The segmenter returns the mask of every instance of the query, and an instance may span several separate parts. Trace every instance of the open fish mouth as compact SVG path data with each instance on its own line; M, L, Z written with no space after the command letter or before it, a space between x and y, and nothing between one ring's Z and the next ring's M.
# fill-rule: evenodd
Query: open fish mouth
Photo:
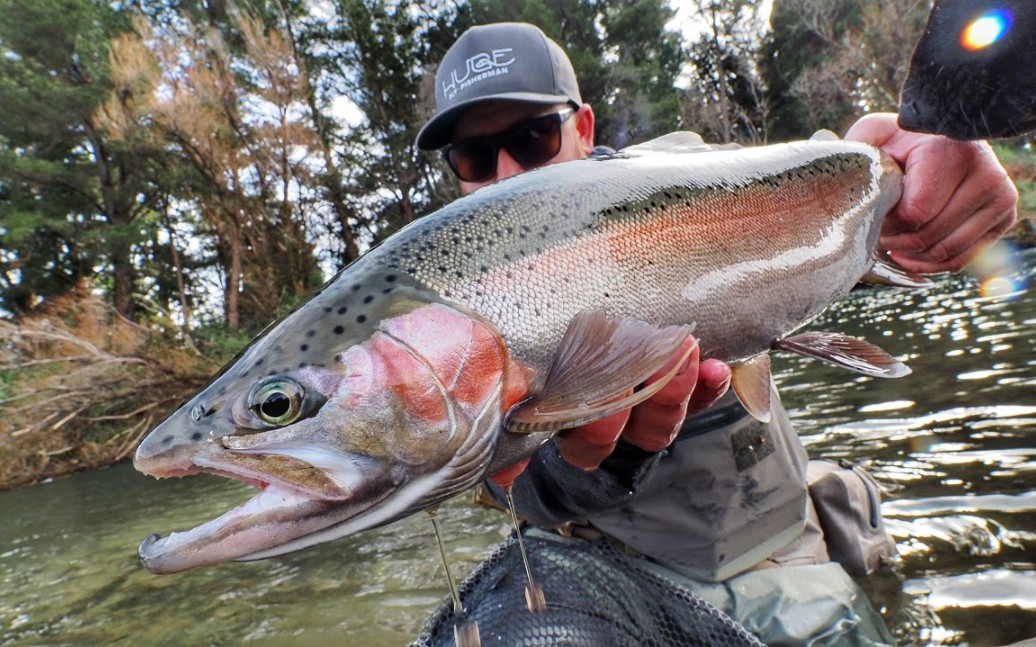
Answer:
M202 473L211 474L243 482L254 487L259 491L244 503L211 520L189 530L172 533L165 537L152 533L141 544L137 553L144 567L152 573L164 574L231 560L257 559L271 555L270 550L281 545L294 544L297 540L357 514L378 501L369 498L355 497L328 477L324 471L298 460L283 456L243 454L218 450L207 452L184 463L158 457L137 461L137 469L156 478L179 477Z

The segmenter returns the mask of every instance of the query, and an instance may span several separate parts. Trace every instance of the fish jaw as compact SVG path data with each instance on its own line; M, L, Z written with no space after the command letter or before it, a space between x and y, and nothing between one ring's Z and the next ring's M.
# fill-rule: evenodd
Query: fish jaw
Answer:
M135 467L143 473L160 478L177 477L200 473L207 473L242 481L258 488L258 492L244 504L190 530L172 533L163 538L156 534L149 535L141 544L138 551L142 565L153 574L167 574L231 560L249 559L252 554L269 550L352 517L381 502L376 492L391 494L392 475L384 466L371 463L363 466L364 477L351 480L353 484L362 482L364 487L343 487L332 470L317 467L300 460L283 455L242 453L226 450L219 441L209 441L189 453L178 448L161 455L135 458Z

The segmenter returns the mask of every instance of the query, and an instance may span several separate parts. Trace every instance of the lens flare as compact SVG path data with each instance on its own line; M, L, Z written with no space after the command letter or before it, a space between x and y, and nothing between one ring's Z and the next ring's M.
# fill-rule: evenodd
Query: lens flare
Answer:
M964 48L970 51L976 51L987 48L1000 40L1009 30L1013 23L1013 16L1007 9L999 8L981 15L969 22L961 33L961 43Z
M1021 285L1010 277L1002 276L994 276L983 281L980 285L980 292L983 297L1002 299L1009 298L1013 298L1019 295L1021 290Z
M1013 300L1025 293L1027 289L1017 248L1013 243L1001 240L988 248L972 261L967 269L979 282L981 296L1001 300Z

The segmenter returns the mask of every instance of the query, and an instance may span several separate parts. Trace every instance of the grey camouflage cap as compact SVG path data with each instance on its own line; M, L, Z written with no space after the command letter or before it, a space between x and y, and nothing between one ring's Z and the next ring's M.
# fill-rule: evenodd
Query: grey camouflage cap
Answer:
M436 114L421 128L416 141L421 150L435 150L449 144L455 121L469 108L476 104L491 100L505 100L544 104L569 103L577 107L582 103L574 70L569 59L561 47L533 25L524 23L498 23L473 27L464 32L444 56L435 78Z

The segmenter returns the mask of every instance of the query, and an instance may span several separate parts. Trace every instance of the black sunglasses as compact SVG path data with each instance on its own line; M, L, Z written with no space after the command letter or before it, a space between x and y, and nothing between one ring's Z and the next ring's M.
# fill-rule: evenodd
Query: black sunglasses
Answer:
M451 169L459 179L469 182L480 182L492 178L496 173L498 154L501 148L505 149L512 158L526 170L545 163L553 158L561 151L561 125L574 114L574 108L566 108L560 111L521 122L502 132L493 135L472 137L449 145L442 150L443 157Z

